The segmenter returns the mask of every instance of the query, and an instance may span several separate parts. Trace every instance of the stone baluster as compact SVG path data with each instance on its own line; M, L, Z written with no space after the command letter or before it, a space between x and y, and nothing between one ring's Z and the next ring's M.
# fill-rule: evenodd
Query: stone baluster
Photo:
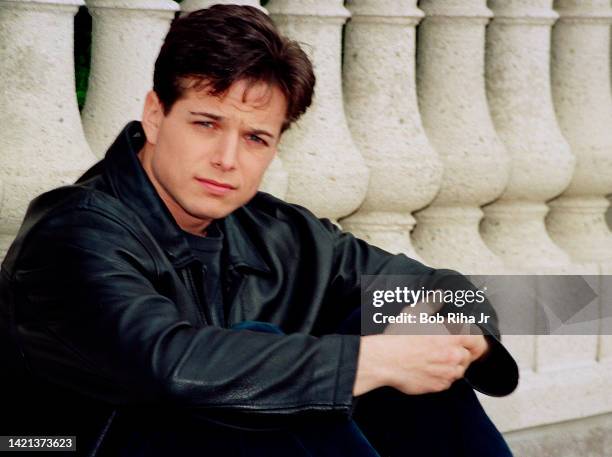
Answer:
M154 63L175 12L178 8L178 4L169 0L86 0L89 11L92 17L92 48L91 67L86 102L82 115L84 129L91 148L98 157L102 157L117 135L127 122L141 119L145 95L152 88Z
M610 203L605 197L612 192L612 93L610 87L610 27L612 16L609 0L556 0L555 7L560 17L552 30L552 90L558 122L577 159L576 168L569 186L562 195L549 203L551 210L546 219L548 231L554 241L564 249L576 262L597 262L612 261L612 233L605 222L605 213Z
M283 164L289 173L288 200L306 206L319 216L336 220L354 211L364 199L368 183L368 171L363 158L354 145L344 114L341 81L341 31L349 13L342 5L342 0L306 0L299 2L291 0L271 0L266 6L282 33L300 42L313 61L317 80L313 104L303 118L284 134L281 146Z
M511 171L509 183L500 199L484 208L485 218L481 226L483 236L488 245L509 265L526 272L547 272L558 271L570 265L570 257L550 239L545 227L544 218L548 210L545 202L561 193L570 182L574 168L575 159L557 124L551 96L550 73L550 39L551 27L558 15L551 8L552 0L489 0L489 6L493 9L494 17L488 28L486 55L486 85L490 109L497 132L511 156Z
M288 184L288 175L284 168L280 158L277 154L265 174L261 185L260 190L270 193L280 198L285 198ZM185 14L199 9L207 8L215 4L231 4L253 6L267 13L267 10L261 6L258 0L184 0L181 4L181 9Z
M413 233L413 240L419 254L433 265L457 269L467 273L484 273L501 272L504 267L500 259L488 249L479 234L479 223L482 217L480 206L492 201L504 190L508 175L508 159L505 149L497 137L489 114L484 86L484 51L485 27L491 15L484 0L424 0L419 3L426 15L418 28L417 71L417 85L420 109L426 133L444 163L444 175L439 193L431 205L416 214L417 225Z
M74 15L83 1L79 0L35 0L10 1L0 0L0 13L0 112L0 181L3 186L3 199L0 203L0 257L3 257L21 222L28 203L35 196L56 186L73 182L95 159L85 139L77 106L74 71L73 42Z
M427 140L418 111L415 82L415 27L424 14L416 7L416 0L404 0L392 4L385 0L354 0L348 4L352 18L346 26L343 69L346 113L353 138L363 155L370 170L370 181L365 200L358 212L341 221L343 227L367 241L391 252L402 253L414 258L418 258L410 240L410 233L416 221L410 213L421 208L432 200L439 187L442 173L441 162Z

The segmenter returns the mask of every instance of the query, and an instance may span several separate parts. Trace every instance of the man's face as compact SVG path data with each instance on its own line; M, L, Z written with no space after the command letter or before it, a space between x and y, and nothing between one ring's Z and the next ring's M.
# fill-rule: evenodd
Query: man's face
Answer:
M249 87L247 81L238 81L220 96L211 96L206 88L201 90L187 89L181 98L175 102L168 114L164 115L154 91L148 94L143 115L143 126L148 141L138 155L144 168L160 196L181 228L192 233L200 233L212 220L224 217L250 200L255 194L265 171L275 155L285 117L286 105L285 97L277 87L258 82Z

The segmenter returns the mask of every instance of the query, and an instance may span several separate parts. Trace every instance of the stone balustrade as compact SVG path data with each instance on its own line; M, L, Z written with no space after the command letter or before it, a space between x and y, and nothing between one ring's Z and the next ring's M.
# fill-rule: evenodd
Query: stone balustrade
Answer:
M140 116L144 96L151 86L153 61L173 16L217 3L238 3L256 6L269 13L282 32L301 43L314 62L317 83L314 103L306 115L283 136L279 155L265 177L264 189L330 219L360 237L391 252L402 253L437 267L454 268L466 273L573 273L612 274L612 219L608 197L612 192L612 93L610 87L610 28L612 13L609 0L289 0L269 0L263 8L258 1L151 0L0 0L0 259L14 236L29 201L42 191L72 181L101 155L125 122ZM493 420L510 436L523 429L612 412L612 338L603 334L574 337L510 337L506 341L522 367L522 384L513 395L500 399L480 397ZM86 104L80 116L76 102L73 53L73 18L79 6L87 6L93 19L91 70Z

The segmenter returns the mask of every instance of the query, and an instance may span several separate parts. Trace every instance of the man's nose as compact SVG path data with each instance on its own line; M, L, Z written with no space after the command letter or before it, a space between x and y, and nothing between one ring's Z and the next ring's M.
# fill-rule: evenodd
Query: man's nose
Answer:
M228 171L234 169L236 165L239 147L239 135L231 132L224 132L219 138L219 140L215 146L215 150L211 159L211 161L214 167L219 168L224 171Z

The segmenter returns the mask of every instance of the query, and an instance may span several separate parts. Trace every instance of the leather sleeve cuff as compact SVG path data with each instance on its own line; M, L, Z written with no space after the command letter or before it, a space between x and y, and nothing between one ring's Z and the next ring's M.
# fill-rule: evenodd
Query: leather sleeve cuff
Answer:
M465 380L476 390L484 394L491 396L499 397L508 395L516 389L519 379L519 370L515 361L508 351L503 345L500 340L491 335L484 335L490 345L489 352L482 358L472 363L465 372Z
M340 349L340 355L338 361L334 405L338 408L350 419L352 416L356 402L353 396L353 391L357 370L357 365L360 346L360 335L337 335L341 342Z

